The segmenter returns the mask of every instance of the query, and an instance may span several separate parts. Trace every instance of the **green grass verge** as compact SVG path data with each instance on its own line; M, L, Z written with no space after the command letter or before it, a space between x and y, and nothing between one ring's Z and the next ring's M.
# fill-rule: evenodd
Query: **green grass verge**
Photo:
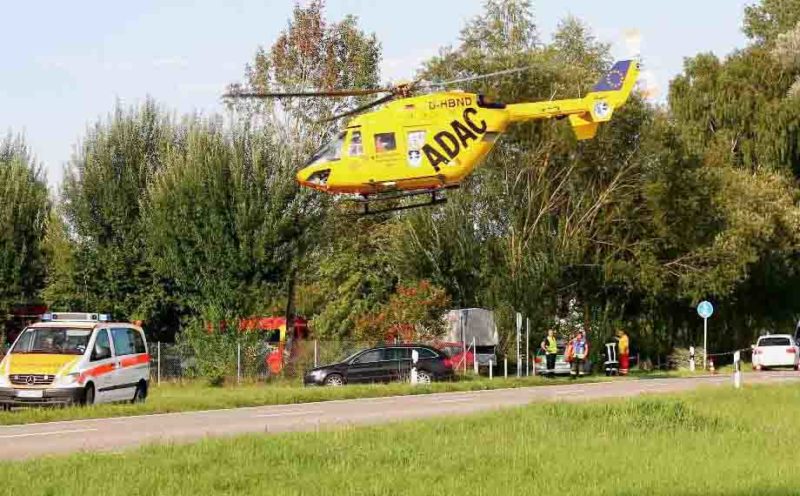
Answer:
M707 389L681 395L581 404L549 403L479 415L314 433L298 433L273 436L255 435L232 439L213 439L190 445L152 446L120 454L84 454L0 465L0 477L5 494L113 495L154 494L184 495L341 494L426 494L649 495L772 495L797 494L800 481L795 454L800 438L795 413L800 410L800 389L795 386L758 386L741 389Z
M152 388L146 402L139 404L108 404L89 407L43 408L23 408L8 412L0 412L0 425L124 416L256 406L305 403L334 400L458 391L468 391L558 384L565 383L568 379L547 379L539 377L505 379L468 378L452 382L440 382L425 386L413 387L407 384L386 384L347 386L338 388L304 387L295 382L257 383L244 384L239 386L211 387L202 382L166 383ZM604 376L586 377L581 382L607 380Z

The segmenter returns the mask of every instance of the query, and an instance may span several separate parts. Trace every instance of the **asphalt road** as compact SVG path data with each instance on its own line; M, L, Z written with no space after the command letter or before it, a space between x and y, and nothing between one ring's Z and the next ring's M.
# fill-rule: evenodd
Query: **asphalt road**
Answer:
M209 436L227 436L251 433L274 433L338 428L342 426L371 424L448 415L460 415L545 401L580 401L609 398L621 398L647 394L670 393L689 390L704 386L732 387L731 375L694 378L623 380L599 383L583 383L510 389L334 401L303 404L259 407L44 423L0 427L0 459L18 459L82 451L116 451L149 443L187 442ZM800 380L800 374L793 372L745 373L745 383L776 383Z

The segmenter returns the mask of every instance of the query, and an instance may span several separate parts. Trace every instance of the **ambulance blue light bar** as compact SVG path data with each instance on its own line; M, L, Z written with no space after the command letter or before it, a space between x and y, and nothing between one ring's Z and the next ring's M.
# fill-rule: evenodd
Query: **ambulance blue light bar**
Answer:
M64 312L60 313L49 313L42 315L41 321L71 321L107 322L111 321L111 314L74 312Z

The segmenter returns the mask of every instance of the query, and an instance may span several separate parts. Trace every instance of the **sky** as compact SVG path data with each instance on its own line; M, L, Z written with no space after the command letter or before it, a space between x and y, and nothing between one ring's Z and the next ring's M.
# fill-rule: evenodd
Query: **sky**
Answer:
M132 2L42 0L35 2L9 2L4 5L4 20L0 35L0 46L4 47L0 65L0 132L22 133L37 159L44 165L51 188L58 188L66 164L89 126L106 117L118 102L126 106L139 104L149 95L171 112L211 114L224 110L219 99L227 84L242 79L244 65L251 60L259 44L268 47L287 24L294 0L140 0ZM649 78L648 85L659 87L662 100L671 78L681 70L684 57L710 51L722 56L747 44L740 27L745 0L692 0L651 1L635 0L533 0L536 20L542 40L549 40L559 21L570 14L586 22L600 41L612 43L612 54L621 59L630 54L623 41L625 30L637 29L641 37L641 53ZM376 33L383 46L382 80L408 79L421 62L436 53L440 47L456 43L463 25L480 13L483 0L327 0L327 17L334 21L349 13L356 15L363 30Z

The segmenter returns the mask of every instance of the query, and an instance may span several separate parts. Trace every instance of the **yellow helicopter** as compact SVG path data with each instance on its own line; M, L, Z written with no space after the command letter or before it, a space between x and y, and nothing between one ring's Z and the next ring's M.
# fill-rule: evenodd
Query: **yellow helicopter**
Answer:
M335 138L318 149L295 176L300 185L332 194L352 194L354 200L364 204L364 214L419 207L447 201L440 193L444 190L457 187L479 164L491 150L499 136L514 122L567 117L579 141L595 137L599 124L610 120L614 111L626 102L638 78L639 63L634 60L617 61L584 98L506 104L489 102L483 95L458 91L443 91L413 96L414 92L432 86L441 87L528 69L514 69L435 84L414 82L388 88L286 93L236 92L225 97L251 98L337 97L389 93L375 101L327 120L331 121L360 113L385 103L383 108L354 117ZM369 211L369 203L418 195L430 195L430 202Z

